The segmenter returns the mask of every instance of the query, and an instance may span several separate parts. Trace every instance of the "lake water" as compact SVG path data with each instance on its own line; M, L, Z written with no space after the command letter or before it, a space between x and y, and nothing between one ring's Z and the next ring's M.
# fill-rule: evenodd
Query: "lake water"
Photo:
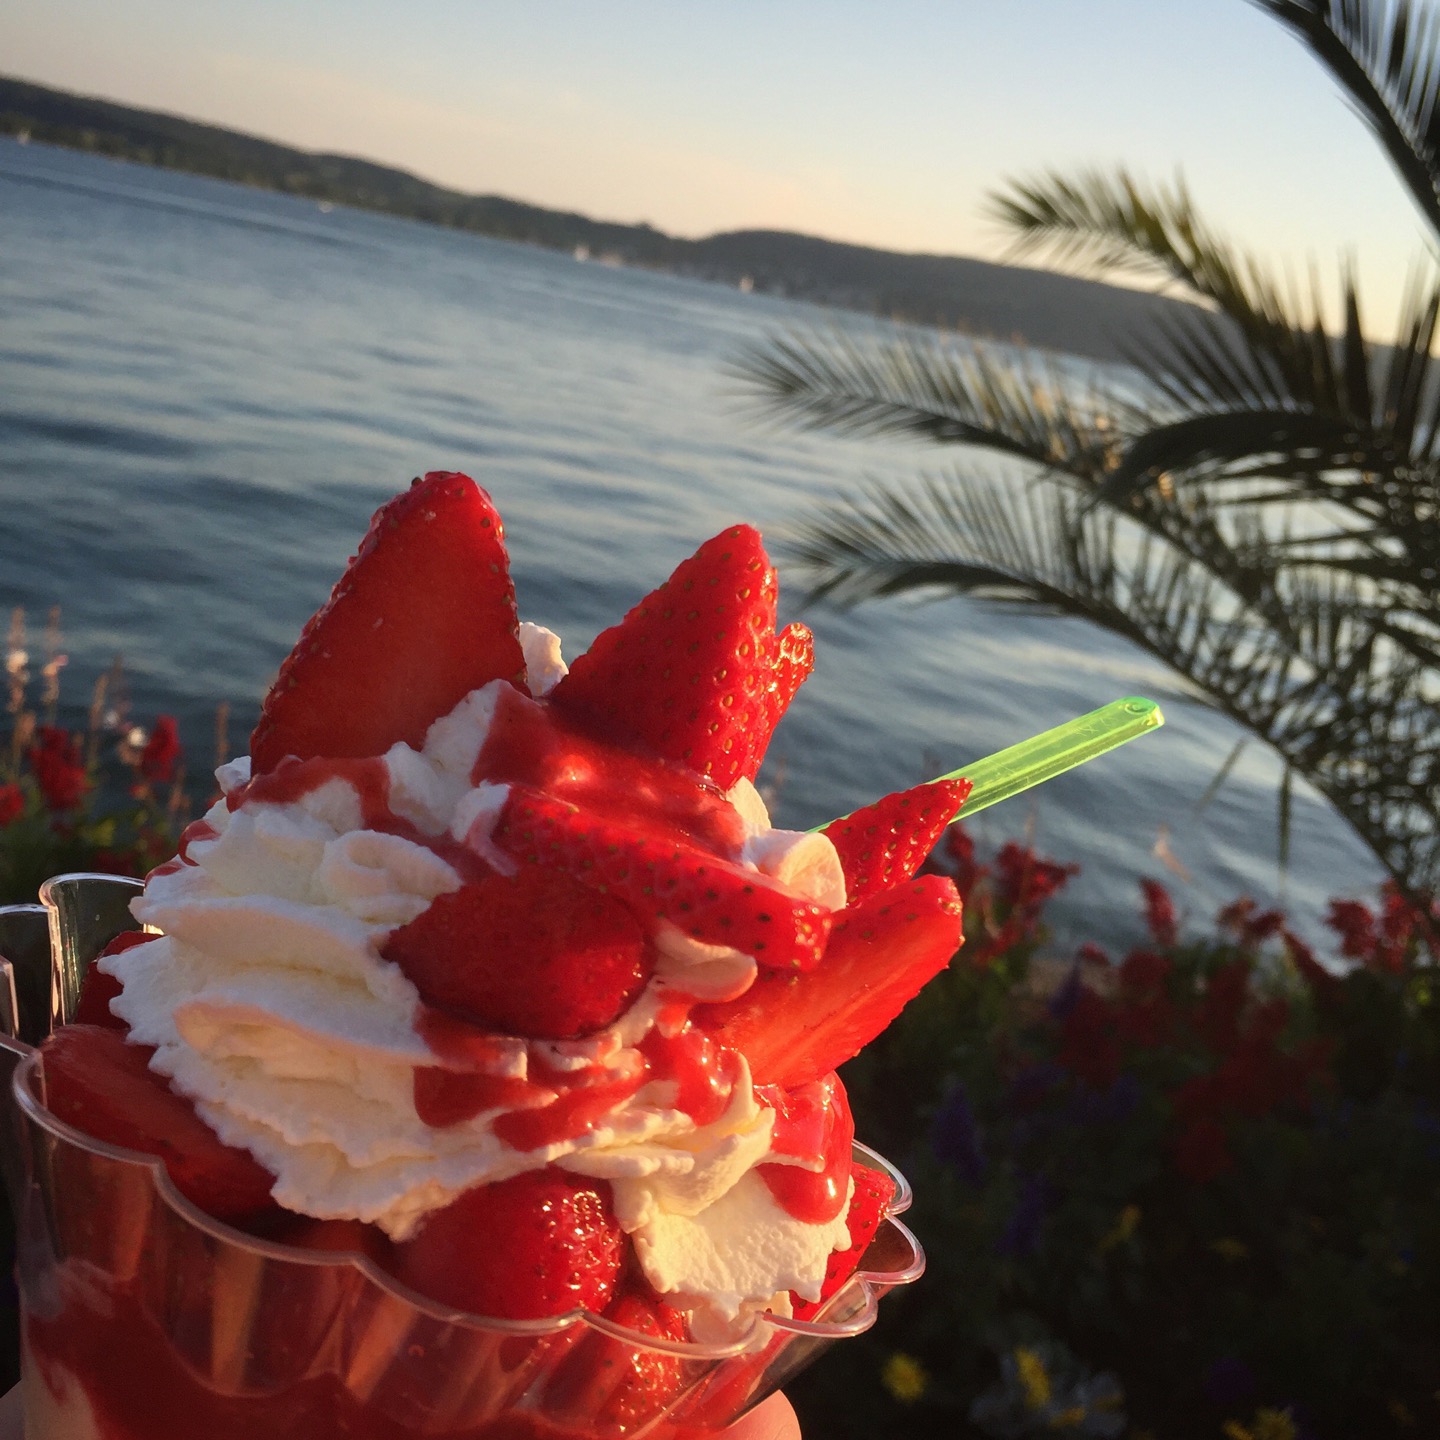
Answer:
M571 257L70 152L0 140L0 606L63 607L66 699L77 713L114 655L124 656L136 717L175 713L196 764L208 761L215 705L228 701L242 747L265 687L303 621L323 601L375 508L421 470L464 469L491 490L506 520L522 615L557 629L574 655L707 536L742 518L777 538L807 506L844 488L937 466L937 453L906 445L790 435L747 419L723 370L742 342L797 325L867 323L792 303L675 278L575 262ZM1240 732L1173 689L1168 674L1140 653L1081 624L952 600L805 613L817 636L818 666L777 735L766 770L780 822L803 828L1129 693L1150 694L1166 705L1165 730L975 819L982 845L1029 833L1046 853L1084 867L1057 913L1065 941L1093 936L1115 945L1137 933L1135 875L1166 878L1195 922L1241 892L1285 899L1313 935L1327 895L1360 893L1378 874L1368 853L1318 799L1298 796L1289 877L1277 873L1276 763L1252 745L1211 806L1196 806ZM1192 879L1179 881L1152 853L1161 833Z

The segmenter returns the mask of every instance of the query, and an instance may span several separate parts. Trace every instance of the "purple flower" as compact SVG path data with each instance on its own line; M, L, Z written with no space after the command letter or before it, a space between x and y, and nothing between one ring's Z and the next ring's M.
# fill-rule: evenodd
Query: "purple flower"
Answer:
M1027 1065L1016 1073L1010 1087L1009 1104L1012 1108L1022 1111L1033 1109L1049 1097L1050 1092L1064 1079L1063 1069L1051 1062L1041 1062Z
M1142 1091L1139 1081L1130 1073L1123 1073L1107 1088L1097 1090L1087 1087L1076 1090L1069 1099L1065 1114L1066 1122L1072 1125L1094 1125L1119 1124L1129 1119L1139 1105Z
M1423 1138L1425 1158L1433 1164L1440 1157L1440 1115L1423 1102L1418 1102L1413 1109L1413 1124Z
M1078 959L1072 966L1063 982L1049 999L1047 1006L1050 1016L1058 1021L1063 1020L1073 1009L1078 1000L1083 987L1080 961Z
M1037 1249L1047 1204L1046 1184L1043 1177L1032 1175L1024 1180L1018 1200L997 1246L999 1253L1019 1258L1032 1254Z
M1205 1373L1202 1382L1202 1391L1206 1399L1216 1406L1226 1410L1235 1410L1248 1404L1256 1390L1257 1378L1254 1371L1246 1362L1234 1355L1226 1355L1213 1362Z
M967 1185L978 1186L983 1182L987 1170L978 1122L964 1086L957 1082L949 1091L934 1118L931 1130L931 1145L936 1158L954 1168Z

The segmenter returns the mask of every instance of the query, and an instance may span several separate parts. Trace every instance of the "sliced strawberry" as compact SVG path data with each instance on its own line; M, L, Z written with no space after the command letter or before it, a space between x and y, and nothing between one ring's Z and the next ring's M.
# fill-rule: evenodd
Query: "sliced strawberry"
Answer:
M608 1184L545 1168L467 1191L447 1207L428 1216L416 1237L393 1247L395 1273L402 1282L438 1303L492 1318L526 1319L557 1315L581 1307L600 1314L611 1300L625 1255L625 1237L613 1215Z
M153 1049L130 1044L115 1030L78 1023L58 1029L43 1046L46 1105L59 1119L98 1140L161 1158L177 1190L207 1213L221 1220L245 1218L269 1206L274 1177L246 1152L223 1144L184 1097L171 1090L162 1077L147 1068Z
M697 783L695 773L688 768L629 751L582 734L567 713L510 689L498 696L485 739L472 768L471 781L518 783L573 803L614 820L674 831L678 837L732 859L740 857L745 830L736 809L712 786Z
M855 1163L853 1167L854 1188L846 1218L851 1240L851 1248L831 1253L818 1302L808 1302L792 1295L795 1317L803 1319L811 1319L854 1272L882 1222L894 1197L894 1182L883 1172Z
M961 943L961 904L953 882L946 877L928 876L873 895L837 914L821 964L805 974L762 973L738 1000L696 1007L692 1018L721 1042L747 1056L755 1082L791 1087L816 1079L849 1059L881 1032L927 981L944 968Z
M874 891L895 886L911 878L929 854L946 826L954 819L973 786L964 778L932 781L906 791L894 793L826 826L823 833L834 843L844 870L847 898L852 902Z
M777 582L757 530L738 525L711 539L612 628L602 633L549 695L553 703L617 743L642 746L662 758L686 765L725 791L750 770L757 731L768 735L766 694L774 658Z
M432 471L378 511L359 550L322 609L307 624L264 703L250 746L256 774L271 770L286 756L348 758L380 755L398 740L419 747L431 722L450 711L468 692L497 678L523 683L524 668L501 522L487 495L465 475Z
M612 894L645 922L666 921L702 943L730 946L754 957L762 967L805 969L816 963L824 949L832 913L788 891L777 882L660 833L647 833L610 822L559 800L515 786L493 831L493 842L523 865L557 869L603 894Z
M129 1026L110 1011L110 1002L122 993L121 983L114 977L100 970L93 962L86 970L72 1023L95 1025L128 1033ZM141 931L131 931L120 934L108 943L97 958L116 954L160 937Z
M624 905L556 871L524 868L514 878L494 874L437 897L416 920L392 933L381 951L415 983L424 1000L491 1030L529 1038L570 1039L607 1027L627 1008L650 974L641 927Z

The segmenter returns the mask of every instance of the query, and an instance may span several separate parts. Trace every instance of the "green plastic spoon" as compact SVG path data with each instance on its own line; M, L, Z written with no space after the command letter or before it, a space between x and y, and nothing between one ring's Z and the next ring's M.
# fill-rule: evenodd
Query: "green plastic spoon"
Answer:
M942 779L969 778L973 787L960 812L965 818L1107 752L1165 723L1157 703L1141 697L1119 699L1094 711L937 778Z

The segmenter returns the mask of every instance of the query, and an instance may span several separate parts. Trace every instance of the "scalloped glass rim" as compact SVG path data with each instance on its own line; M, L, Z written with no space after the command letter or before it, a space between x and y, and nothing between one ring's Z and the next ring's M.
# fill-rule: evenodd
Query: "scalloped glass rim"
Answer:
M430 1318L469 1329L520 1337L542 1338L583 1324L627 1345L696 1360L722 1360L760 1349L778 1335L830 1341L856 1336L874 1325L880 1297L894 1287L915 1282L925 1270L925 1255L916 1237L896 1217L910 1207L913 1192L902 1174L889 1161L858 1141L853 1146L854 1159L891 1177L896 1190L870 1248L896 1252L895 1264L883 1270L859 1268L827 1302L825 1309L848 1312L843 1320L825 1320L824 1311L809 1320L760 1313L743 1333L729 1342L673 1341L634 1330L582 1309L536 1320L510 1320L479 1316L441 1305L408 1288L364 1256L355 1253L318 1252L252 1236L206 1214L176 1190L161 1159L90 1137L55 1116L38 1096L37 1085L43 1082L43 1051L33 1050L16 1065L11 1081L14 1099L22 1114L58 1140L97 1155L149 1171L154 1190L179 1217L219 1241L268 1258L304 1265L355 1268L373 1285Z

